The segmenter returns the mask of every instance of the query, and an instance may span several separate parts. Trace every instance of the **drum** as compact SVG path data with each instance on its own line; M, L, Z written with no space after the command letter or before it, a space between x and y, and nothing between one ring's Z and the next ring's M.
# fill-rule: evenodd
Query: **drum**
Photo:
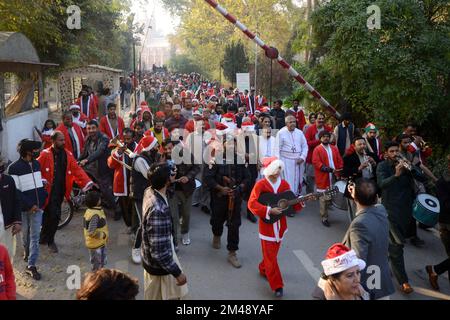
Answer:
M196 179L195 180L195 189L196 189L200 188L202 184L200 180Z
M413 207L413 217L418 221L423 224L427 226L432 227L438 222L438 218L440 210L440 204L438 199L428 194L422 193L424 194L419 194L414 202Z
M344 210L348 210L348 204L346 196L345 198L344 196L347 184L347 182L345 181L340 180L335 183L333 187L337 188L339 191L332 198L332 202L333 206L339 209Z

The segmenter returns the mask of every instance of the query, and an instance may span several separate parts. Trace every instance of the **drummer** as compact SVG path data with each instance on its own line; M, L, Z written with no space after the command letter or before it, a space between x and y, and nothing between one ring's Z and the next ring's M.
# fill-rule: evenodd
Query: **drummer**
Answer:
M382 203L387 210L390 228L389 258L394 275L401 287L401 291L406 294L410 294L414 291L409 282L405 267L403 251L404 244L406 239L411 237L418 236L414 233L416 222L413 218L412 214L415 195L414 184L414 178L420 181L427 179L417 170L410 171L397 161L399 153L399 144L396 142L388 142L385 146L385 160L378 165L377 170L377 182L381 192Z
M190 245L189 227L192 203L192 196L196 187L195 177L200 171L200 166L195 164L192 156L190 164L182 163L174 165L176 169L176 179L177 181L172 189L172 191L169 195L169 204L174 223L174 239L175 247L178 248L178 242L179 238L178 233L180 217L182 219L181 228L180 227L182 242L183 245ZM162 157L164 161L172 160L172 151L176 143L169 139L162 142L162 147L164 150Z

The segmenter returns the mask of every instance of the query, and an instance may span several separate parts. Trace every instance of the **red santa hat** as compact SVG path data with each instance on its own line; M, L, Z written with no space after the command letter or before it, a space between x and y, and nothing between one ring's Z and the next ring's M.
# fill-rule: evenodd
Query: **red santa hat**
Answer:
M70 106L69 109L70 111L75 110L81 110L80 106L75 104L74 104Z
M146 101L142 101L140 104L140 106L148 106L147 102Z
M235 122L236 120L235 115L232 113L228 113L230 112L226 113L222 116L222 119L226 122Z
M158 143L157 139L154 137L145 135L140 141L136 148L134 152L138 154L149 151L155 147Z
M275 174L279 172L281 173L284 169L284 162L276 157L266 157L262 159L263 169L264 167L263 174L266 178L267 177Z
M159 119L164 119L165 117L165 113L161 111L157 111L159 112L156 112L156 118Z
M339 273L349 269L353 267L358 266L359 270L363 270L366 266L365 262L357 257L356 252L347 247L341 243L336 243L331 246L328 250L324 261L321 262L324 270L325 275L327 276Z
M255 127L253 122L249 121L246 121L241 124L241 128L242 128L244 132L253 132L255 131Z

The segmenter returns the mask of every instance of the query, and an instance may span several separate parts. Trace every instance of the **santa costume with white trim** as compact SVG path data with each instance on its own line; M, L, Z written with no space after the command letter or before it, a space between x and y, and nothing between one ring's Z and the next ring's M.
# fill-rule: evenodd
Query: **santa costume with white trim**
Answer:
M284 169L284 162L275 157L271 157L262 159L264 170L264 178L256 182L249 199L248 203L248 207L253 214L259 217L259 237L261 241L263 259L259 265L259 270L261 275L266 277L269 282L271 289L274 291L283 287L283 282L281 273L278 265L277 256L282 241L287 230L287 220L284 214L280 220L272 224L264 222L264 219L269 219L269 212L271 208L258 202L260 195L264 193L272 193L276 194L292 190L287 181L278 177L277 181L273 184L268 177L278 173L281 174Z

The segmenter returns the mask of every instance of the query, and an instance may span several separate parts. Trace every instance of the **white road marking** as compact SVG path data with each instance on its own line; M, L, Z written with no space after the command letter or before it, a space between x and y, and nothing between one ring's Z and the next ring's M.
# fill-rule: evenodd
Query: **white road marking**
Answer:
M318 281L320 277L321 273L320 269L316 268L313 262L306 253L305 251L301 250L293 250L294 255L298 258L311 277L312 277L314 281Z

